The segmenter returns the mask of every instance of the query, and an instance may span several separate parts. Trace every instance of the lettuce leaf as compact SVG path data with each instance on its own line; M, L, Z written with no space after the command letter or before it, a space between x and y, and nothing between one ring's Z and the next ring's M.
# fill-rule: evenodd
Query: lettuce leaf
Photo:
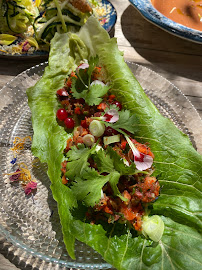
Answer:
M66 34L56 34L53 41L52 41L48 67L46 67L43 77L32 87L27 90L28 101L32 114L32 124L34 132L32 147L32 151L35 156L40 158L41 162L46 162L48 165L48 175L51 180L51 188L54 198L58 203L58 209L61 220L63 234L65 235L64 240L68 251L71 257L74 258L74 247L75 237L69 234L71 220L73 220L69 209L78 206L71 190L66 188L61 182L61 171L60 173L61 163L64 159L63 152L67 140L70 135L66 133L62 127L58 125L55 115L59 105L56 96L56 91L64 85L64 80L69 73L78 66L81 59L79 51L80 52L81 48L85 59L89 55L86 46L80 39L77 43L77 39L72 40L72 38ZM69 206L65 209L65 205ZM76 50L78 44L78 50ZM72 51L74 47L75 51Z
M125 62L122 54L118 49L115 37L110 39L106 31L102 28L94 17L90 17L78 34L74 34L75 42L71 40L72 36L68 34L56 35L52 41L49 63L41 80L33 87L28 90L29 105L31 109L34 133L32 149L34 155L38 156L42 162L47 162L53 196L57 202L66 247L71 257L74 258L74 242L75 238L86 243L100 253L104 259L118 269L122 270L171 269L201 269L201 254L202 244L201 229L202 225L201 218L201 203L202 157L193 147L188 137L176 128L172 122L162 116L146 95ZM165 225L165 229L162 239L157 243L135 234L123 225L102 224L92 225L75 217L72 209L80 211L71 188L61 184L60 177L60 166L63 159L63 151L68 135L56 122L55 115L58 106L55 94L56 90L63 85L63 80L83 57L87 59L97 55L107 71L108 77L113 86L113 92L126 110L130 110L131 114L138 116L135 132L135 137L143 142L149 142L152 151L155 155L155 172L162 188L160 197L153 205L151 214L161 215ZM77 46L70 46L73 42Z

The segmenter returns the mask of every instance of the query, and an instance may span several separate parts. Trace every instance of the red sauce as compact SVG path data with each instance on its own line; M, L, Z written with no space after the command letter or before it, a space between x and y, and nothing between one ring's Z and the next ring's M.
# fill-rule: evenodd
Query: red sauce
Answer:
M202 31L202 0L151 0L152 5L161 13L170 19L176 22L186 26L197 30Z

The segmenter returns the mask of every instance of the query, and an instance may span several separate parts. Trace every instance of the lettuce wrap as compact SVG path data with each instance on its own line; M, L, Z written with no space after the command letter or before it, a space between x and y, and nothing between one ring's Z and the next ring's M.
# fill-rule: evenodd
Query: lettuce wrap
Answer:
M29 88L27 92L29 105L32 113L32 122L34 133L32 147L33 154L48 165L48 175L51 181L51 188L53 196L57 203L64 240L69 255L74 259L74 244L76 239L85 243L101 254L104 260L120 270L149 269L201 269L201 226L201 189L202 167L202 157L193 147L188 137L179 130L175 126L169 119L163 117L147 96L125 62L122 54L118 49L116 39L110 38L106 31L102 28L94 17L90 17L86 23L77 34L66 33L62 34L56 34L51 43L49 62L42 77L34 87ZM136 116L136 124L135 137L149 143L155 156L154 162L155 170L153 175L158 176L158 180L162 188L160 198L153 203L150 215L159 215L163 221L165 226L163 235L159 243L141 235L134 235L128 227L123 227L120 232L118 228L100 224L90 224L78 216L82 211L82 207L77 201L71 189L61 182L61 164L64 159L63 151L65 148L67 139L71 136L56 120L56 113L59 105L55 92L63 86L65 78L79 65L81 60L88 59L97 55L101 64L105 66L108 77L112 84L112 92L122 104L131 114Z

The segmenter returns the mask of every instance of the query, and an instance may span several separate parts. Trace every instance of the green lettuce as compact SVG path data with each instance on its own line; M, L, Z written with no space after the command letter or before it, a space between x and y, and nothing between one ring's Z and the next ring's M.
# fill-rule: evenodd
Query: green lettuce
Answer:
M202 244L201 230L202 226L201 217L201 197L202 157L193 147L188 137L176 128L170 120L162 116L146 95L124 60L123 55L118 49L115 37L110 39L106 31L102 28L94 17L90 17L78 34L56 34L51 43L51 48L49 60L49 64L42 77L34 87L27 89L28 101L31 109L34 134L32 148L33 154L48 164L48 175L51 181L51 188L54 198L57 202L65 245L70 256L75 259L73 242L77 239L89 245L102 255L105 260L116 268L121 270L172 269L201 269L201 254ZM160 215L165 225L164 235L157 244L141 235L136 235L124 225L114 225L106 224L92 225L74 215L80 210L75 197L73 191L61 183L60 170L63 159L63 150L69 135L57 123L55 115L59 105L57 101L55 93L61 87L66 76L79 64L80 60L86 59L98 55L100 63L104 65L114 93L123 106L139 118L133 118L136 122L135 137L143 142L149 142L154 156L155 173L162 188L160 197L153 205L150 214ZM94 173L90 172L89 183ZM90 197L89 205L94 198Z

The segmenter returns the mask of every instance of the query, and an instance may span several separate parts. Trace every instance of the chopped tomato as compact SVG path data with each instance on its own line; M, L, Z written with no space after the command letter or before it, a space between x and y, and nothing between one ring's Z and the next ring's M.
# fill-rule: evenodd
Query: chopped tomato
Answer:
M70 75L70 77L73 77L78 78L75 72L73 70Z
M87 123L86 119L82 120L81 121L81 126L86 129L89 127L89 123Z
M92 80L97 80L99 78L101 71L101 67L95 67L95 68L92 74Z
M69 151L69 150L73 144L72 138L70 138L67 140L66 149L64 150L68 151Z
M81 134L82 137L88 134L89 133L87 129L83 129L83 132Z
M65 88L64 87L62 88L57 90L57 95L62 97L66 97L69 96L69 95Z
M107 206L104 207L104 212L108 213L109 214L113 214L113 211Z
M70 78L74 77L77 78L76 74L74 73L76 72L71 72L70 77L69 76L65 83L68 88L71 88L72 83L72 79Z
M69 88L71 88L72 82L71 78L69 77L66 82L66 86Z
M66 169L67 161L63 161L61 165L62 165L62 166L61 170L64 175L66 173Z
M107 104L105 103L100 103L97 107L97 109L103 111L107 108Z
M82 144L83 142L83 138L80 136L78 136L75 143L78 144Z
M109 95L108 99L111 100L115 99L115 95Z
M62 180L62 184L67 184L68 183L68 179L64 176L66 175L63 175Z
M146 176L143 182L138 182L140 183L136 184L136 189L134 194L133 195L136 199L140 200L145 203L152 202L158 197L160 188L160 186L156 178L154 177Z
M127 201L123 203L128 204L129 204L130 200L131 200L131 196L127 190L124 190L123 195L123 197L127 199Z
M125 150L127 143L126 139L125 141L124 139L121 143L121 149L124 150Z
M133 223L133 228L134 226L135 230L140 231L142 230L142 220L140 215L137 215L136 217L136 221L137 222Z
M74 113L78 115L81 115L82 113L81 108L80 107L76 107L74 110Z
M109 95L108 99L109 103L112 103L114 101L115 97L115 95Z
M134 139L131 139L131 140L135 145L139 152L140 152L146 155L150 155L153 159L154 157L154 155L151 151L149 147L144 144L142 144L138 142Z
M123 214L125 218L125 219L130 221L134 219L136 217L136 213L133 212L131 208L123 206L121 209L121 213L123 213Z

